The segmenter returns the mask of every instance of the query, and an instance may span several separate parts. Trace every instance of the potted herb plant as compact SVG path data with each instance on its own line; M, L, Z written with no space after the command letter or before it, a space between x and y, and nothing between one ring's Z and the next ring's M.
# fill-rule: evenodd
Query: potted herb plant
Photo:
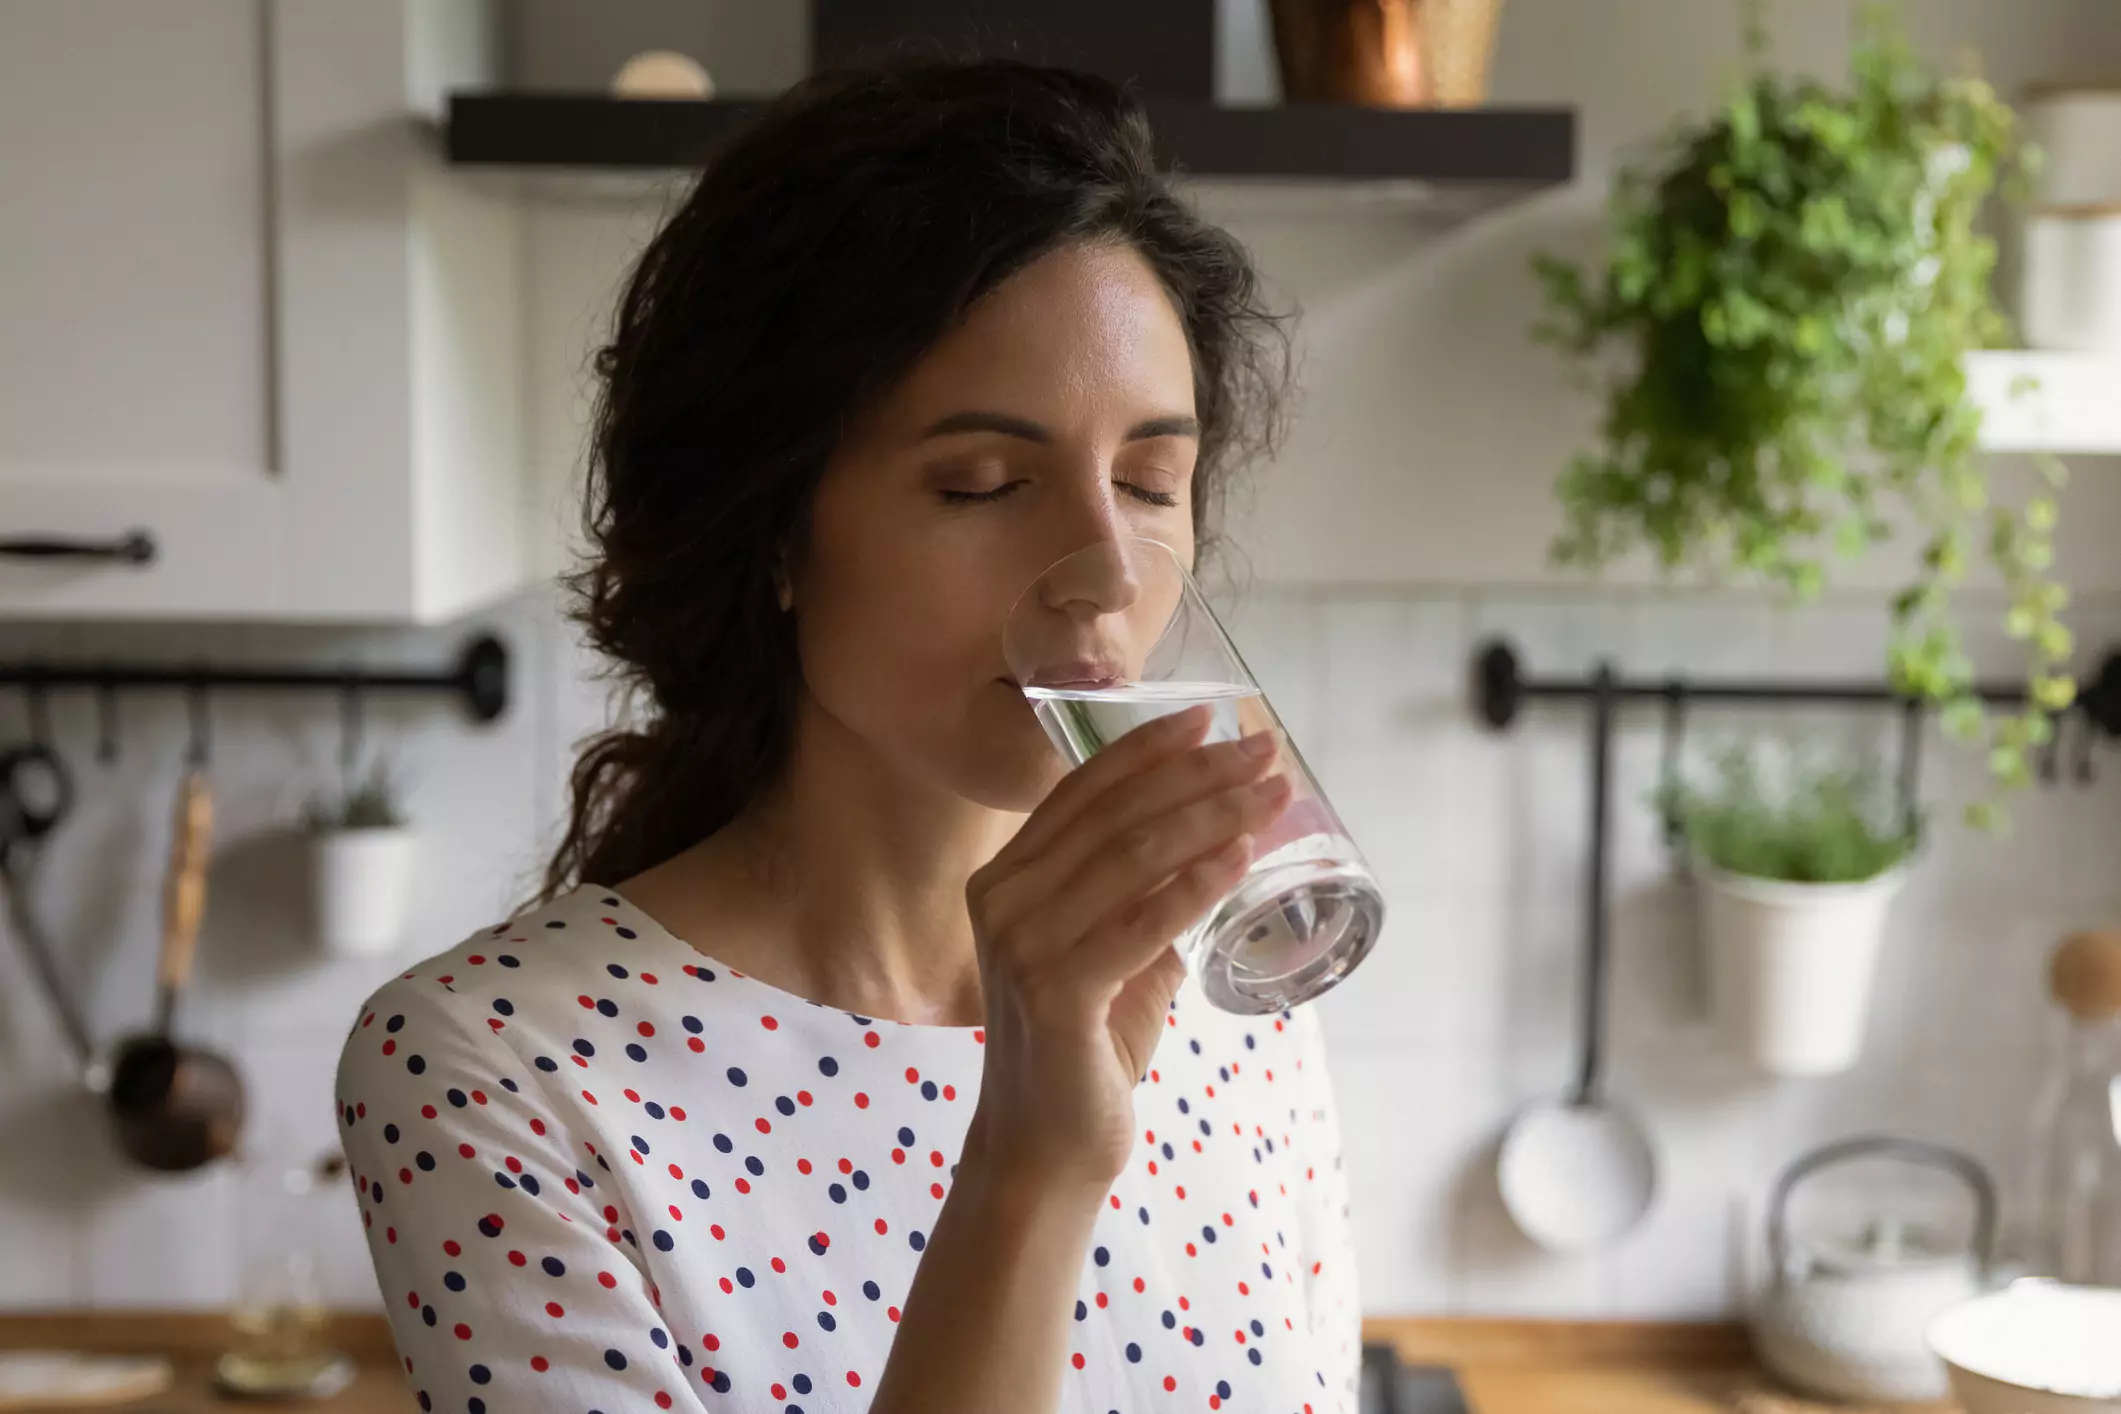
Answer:
M1665 793L1663 805L1690 849L1698 891L1713 1013L1731 1047L1770 1075L1823 1076L1846 1069L1860 1053L1887 915L1919 836L1917 823L1891 818L1868 772L1797 766L1788 771L1779 789L1771 789L1751 754L1736 751L1725 757L1711 787L1678 787Z
M415 837L401 803L398 787L385 762L376 762L365 779L350 783L336 798L314 797L303 812L310 845L313 902L319 935L328 950L346 955L372 956L390 953L400 940L414 855Z
M1987 737L1991 770L2000 788L2029 781L2028 751L2052 738L2052 717L2074 698L2063 587L2049 578L2061 464L2044 458L2050 486L2012 506L1998 500L1979 447L1980 407L1967 396L1966 355L2003 341L2007 327L1990 294L1995 248L1977 222L1990 195L2023 175L2013 113L1978 77L1941 76L1913 57L1885 5L1869 5L1845 88L1767 71L1759 0L1746 2L1751 70L1723 107L1617 178L1604 261L1592 269L1540 258L1550 314L1539 333L1573 359L1604 399L1599 445L1572 460L1558 484L1566 521L1554 551L1559 562L1594 568L1644 546L1666 572L1690 565L1760 577L1808 597L1822 585L1828 548L1858 556L1901 531L1920 536L1916 570L1893 602L1889 676L1899 691L1943 705L1944 728L1962 741ZM1991 719L1976 696L1951 593L1984 555L2006 589L2005 628L2028 647L2028 705ZM1975 824L1995 817L1995 794L1971 807Z

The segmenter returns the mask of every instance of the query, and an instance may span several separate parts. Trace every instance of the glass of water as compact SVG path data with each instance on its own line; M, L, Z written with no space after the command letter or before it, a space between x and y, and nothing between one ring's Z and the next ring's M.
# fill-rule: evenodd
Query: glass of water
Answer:
M1322 994L1355 968L1376 942L1384 914L1377 882L1178 554L1161 542L1137 538L1095 543L1052 566L1027 590L1012 611L1004 631L1004 657L1050 739L1072 768L1144 722L1204 703L1212 708L1208 742L1268 732L1280 743L1275 771L1289 778L1290 804L1254 841L1254 859L1240 883L1175 943L1211 1003L1227 1011L1252 1015L1291 1007Z

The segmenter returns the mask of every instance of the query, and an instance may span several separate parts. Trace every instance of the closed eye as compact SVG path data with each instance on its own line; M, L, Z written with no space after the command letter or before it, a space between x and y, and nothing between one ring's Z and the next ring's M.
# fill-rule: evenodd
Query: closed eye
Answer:
M986 491L970 491L943 489L938 493L947 504L970 504L996 502L1005 499L1026 483L1020 479Z
M1026 483L1022 479L1004 484L990 490L977 492L945 489L938 493L947 504L974 504L998 502L1008 497ZM1146 504L1162 508L1175 507L1178 503L1177 495L1128 483L1120 483L1120 490Z

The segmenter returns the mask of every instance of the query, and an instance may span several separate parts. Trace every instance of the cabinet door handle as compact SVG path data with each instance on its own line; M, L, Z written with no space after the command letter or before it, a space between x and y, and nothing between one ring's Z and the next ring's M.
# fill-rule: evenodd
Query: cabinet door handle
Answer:
M45 560L99 560L141 566L151 563L157 555L157 545L151 534L143 530L132 530L112 540L83 540L52 536L32 535L0 539L0 557Z

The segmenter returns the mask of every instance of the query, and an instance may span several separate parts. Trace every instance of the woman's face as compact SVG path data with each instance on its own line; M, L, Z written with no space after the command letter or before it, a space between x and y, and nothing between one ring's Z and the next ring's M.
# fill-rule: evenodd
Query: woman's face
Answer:
M1053 251L988 292L890 394L847 429L818 487L808 537L790 575L805 685L817 709L908 778L1001 810L1029 811L1064 770L1013 680L1002 653L1003 628L1012 606L1041 571L1078 549L1137 535L1158 539L1193 561L1191 479L1198 450L1190 350L1171 300L1144 260L1124 244L1085 244Z

